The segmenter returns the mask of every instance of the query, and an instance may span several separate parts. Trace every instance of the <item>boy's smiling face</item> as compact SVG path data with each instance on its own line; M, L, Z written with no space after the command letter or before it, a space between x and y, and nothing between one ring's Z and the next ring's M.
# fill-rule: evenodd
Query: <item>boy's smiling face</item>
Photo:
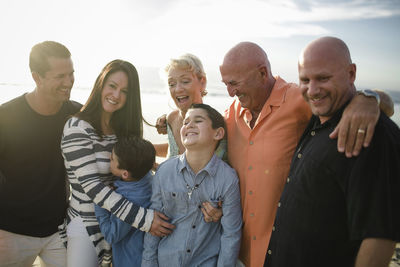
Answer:
M185 117L181 131L181 140L183 145L187 148L202 147L211 145L215 147L216 143L224 136L219 133L222 128L213 129L211 120L208 116L206 111L200 108L196 108L194 109L189 109Z

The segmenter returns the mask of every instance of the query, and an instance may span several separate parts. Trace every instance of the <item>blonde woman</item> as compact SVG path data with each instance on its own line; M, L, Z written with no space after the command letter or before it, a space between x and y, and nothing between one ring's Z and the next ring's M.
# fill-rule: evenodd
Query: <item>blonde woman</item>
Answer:
M156 144L155 147L157 152L157 156L170 158L170 157L182 154L185 150L182 144L180 134L180 130L183 124L183 120L187 111L191 106L193 104L198 104L203 103L203 98L207 93L206 88L207 80L202 63L195 55L189 54L185 54L175 59L171 59L169 63L165 68L165 72L167 76L168 87L171 97L178 109L171 111L167 116L164 115L157 120L157 129L159 133L168 134L168 144ZM226 152L226 143L224 140L217 149L216 154L221 158L223 158Z
M182 154L185 150L181 141L180 130L183 125L183 121L188 110L193 104L199 104L203 103L203 98L207 93L206 88L207 80L202 63L199 58L191 54L185 54L175 59L171 59L169 63L165 68L170 95L176 105L177 109L171 112L167 115L161 116L157 121L156 125L157 129L160 134L168 134L168 144L154 144L158 157L167 157L168 158ZM212 203L204 202L202 209L206 223L219 221L222 215L221 208L221 203ZM215 153L220 158L225 159L226 151L226 141L224 138L220 143Z

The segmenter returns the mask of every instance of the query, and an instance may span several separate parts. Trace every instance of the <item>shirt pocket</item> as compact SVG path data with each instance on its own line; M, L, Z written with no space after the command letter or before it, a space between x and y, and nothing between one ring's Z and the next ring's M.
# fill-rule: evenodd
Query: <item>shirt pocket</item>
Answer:
M188 197L186 192L176 192L162 191L162 195L164 200L165 200L164 204L164 208L163 212L164 212L166 216L174 218L178 215L185 214L189 213L188 212Z
M216 198L211 198L207 201L215 208L218 208L218 204L220 200L222 204L223 202L222 197L218 197Z
M223 198L222 194L221 189L216 188L217 186L213 187L205 187L199 188L198 195L196 195L196 200L198 200L200 204L205 202L209 202L214 208L218 207L218 202L221 200L223 203Z

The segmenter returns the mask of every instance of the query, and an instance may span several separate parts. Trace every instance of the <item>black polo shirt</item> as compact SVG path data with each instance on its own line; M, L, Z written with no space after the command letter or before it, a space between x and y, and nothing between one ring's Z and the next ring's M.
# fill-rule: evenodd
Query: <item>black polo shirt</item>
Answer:
M290 173L279 203L275 222L264 266L353 266L362 240L369 237L374 237L394 240L398 242L400 238L400 130L388 117L382 114L379 119L372 142L368 148L364 148L358 157L346 158L344 154L337 151L337 141L330 139L329 135L338 123L341 117L343 108L328 121L321 125L318 117L313 116L297 147L291 163Z

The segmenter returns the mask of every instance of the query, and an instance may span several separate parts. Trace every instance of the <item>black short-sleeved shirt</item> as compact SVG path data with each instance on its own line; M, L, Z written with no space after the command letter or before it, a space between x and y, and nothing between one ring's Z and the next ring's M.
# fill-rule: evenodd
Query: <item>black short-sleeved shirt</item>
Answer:
M0 229L19 234L37 237L49 236L57 231L57 226L61 224L65 216L67 206L66 199L66 176L64 162L61 153L60 144L62 132L67 117L77 112L81 105L75 102L67 101L56 115L44 116L33 111L26 100L24 94L0 106Z
M313 116L299 143L292 160L289 176L280 200L271 238L264 266L277 266L281 267L290 266L353 266L362 240L366 238L381 238L400 241L400 130L389 118L382 114L379 119L372 142L368 148L364 148L358 157L346 158L344 154L337 151L337 141L330 139L329 135L340 120L343 108L328 121L321 125L318 117Z

